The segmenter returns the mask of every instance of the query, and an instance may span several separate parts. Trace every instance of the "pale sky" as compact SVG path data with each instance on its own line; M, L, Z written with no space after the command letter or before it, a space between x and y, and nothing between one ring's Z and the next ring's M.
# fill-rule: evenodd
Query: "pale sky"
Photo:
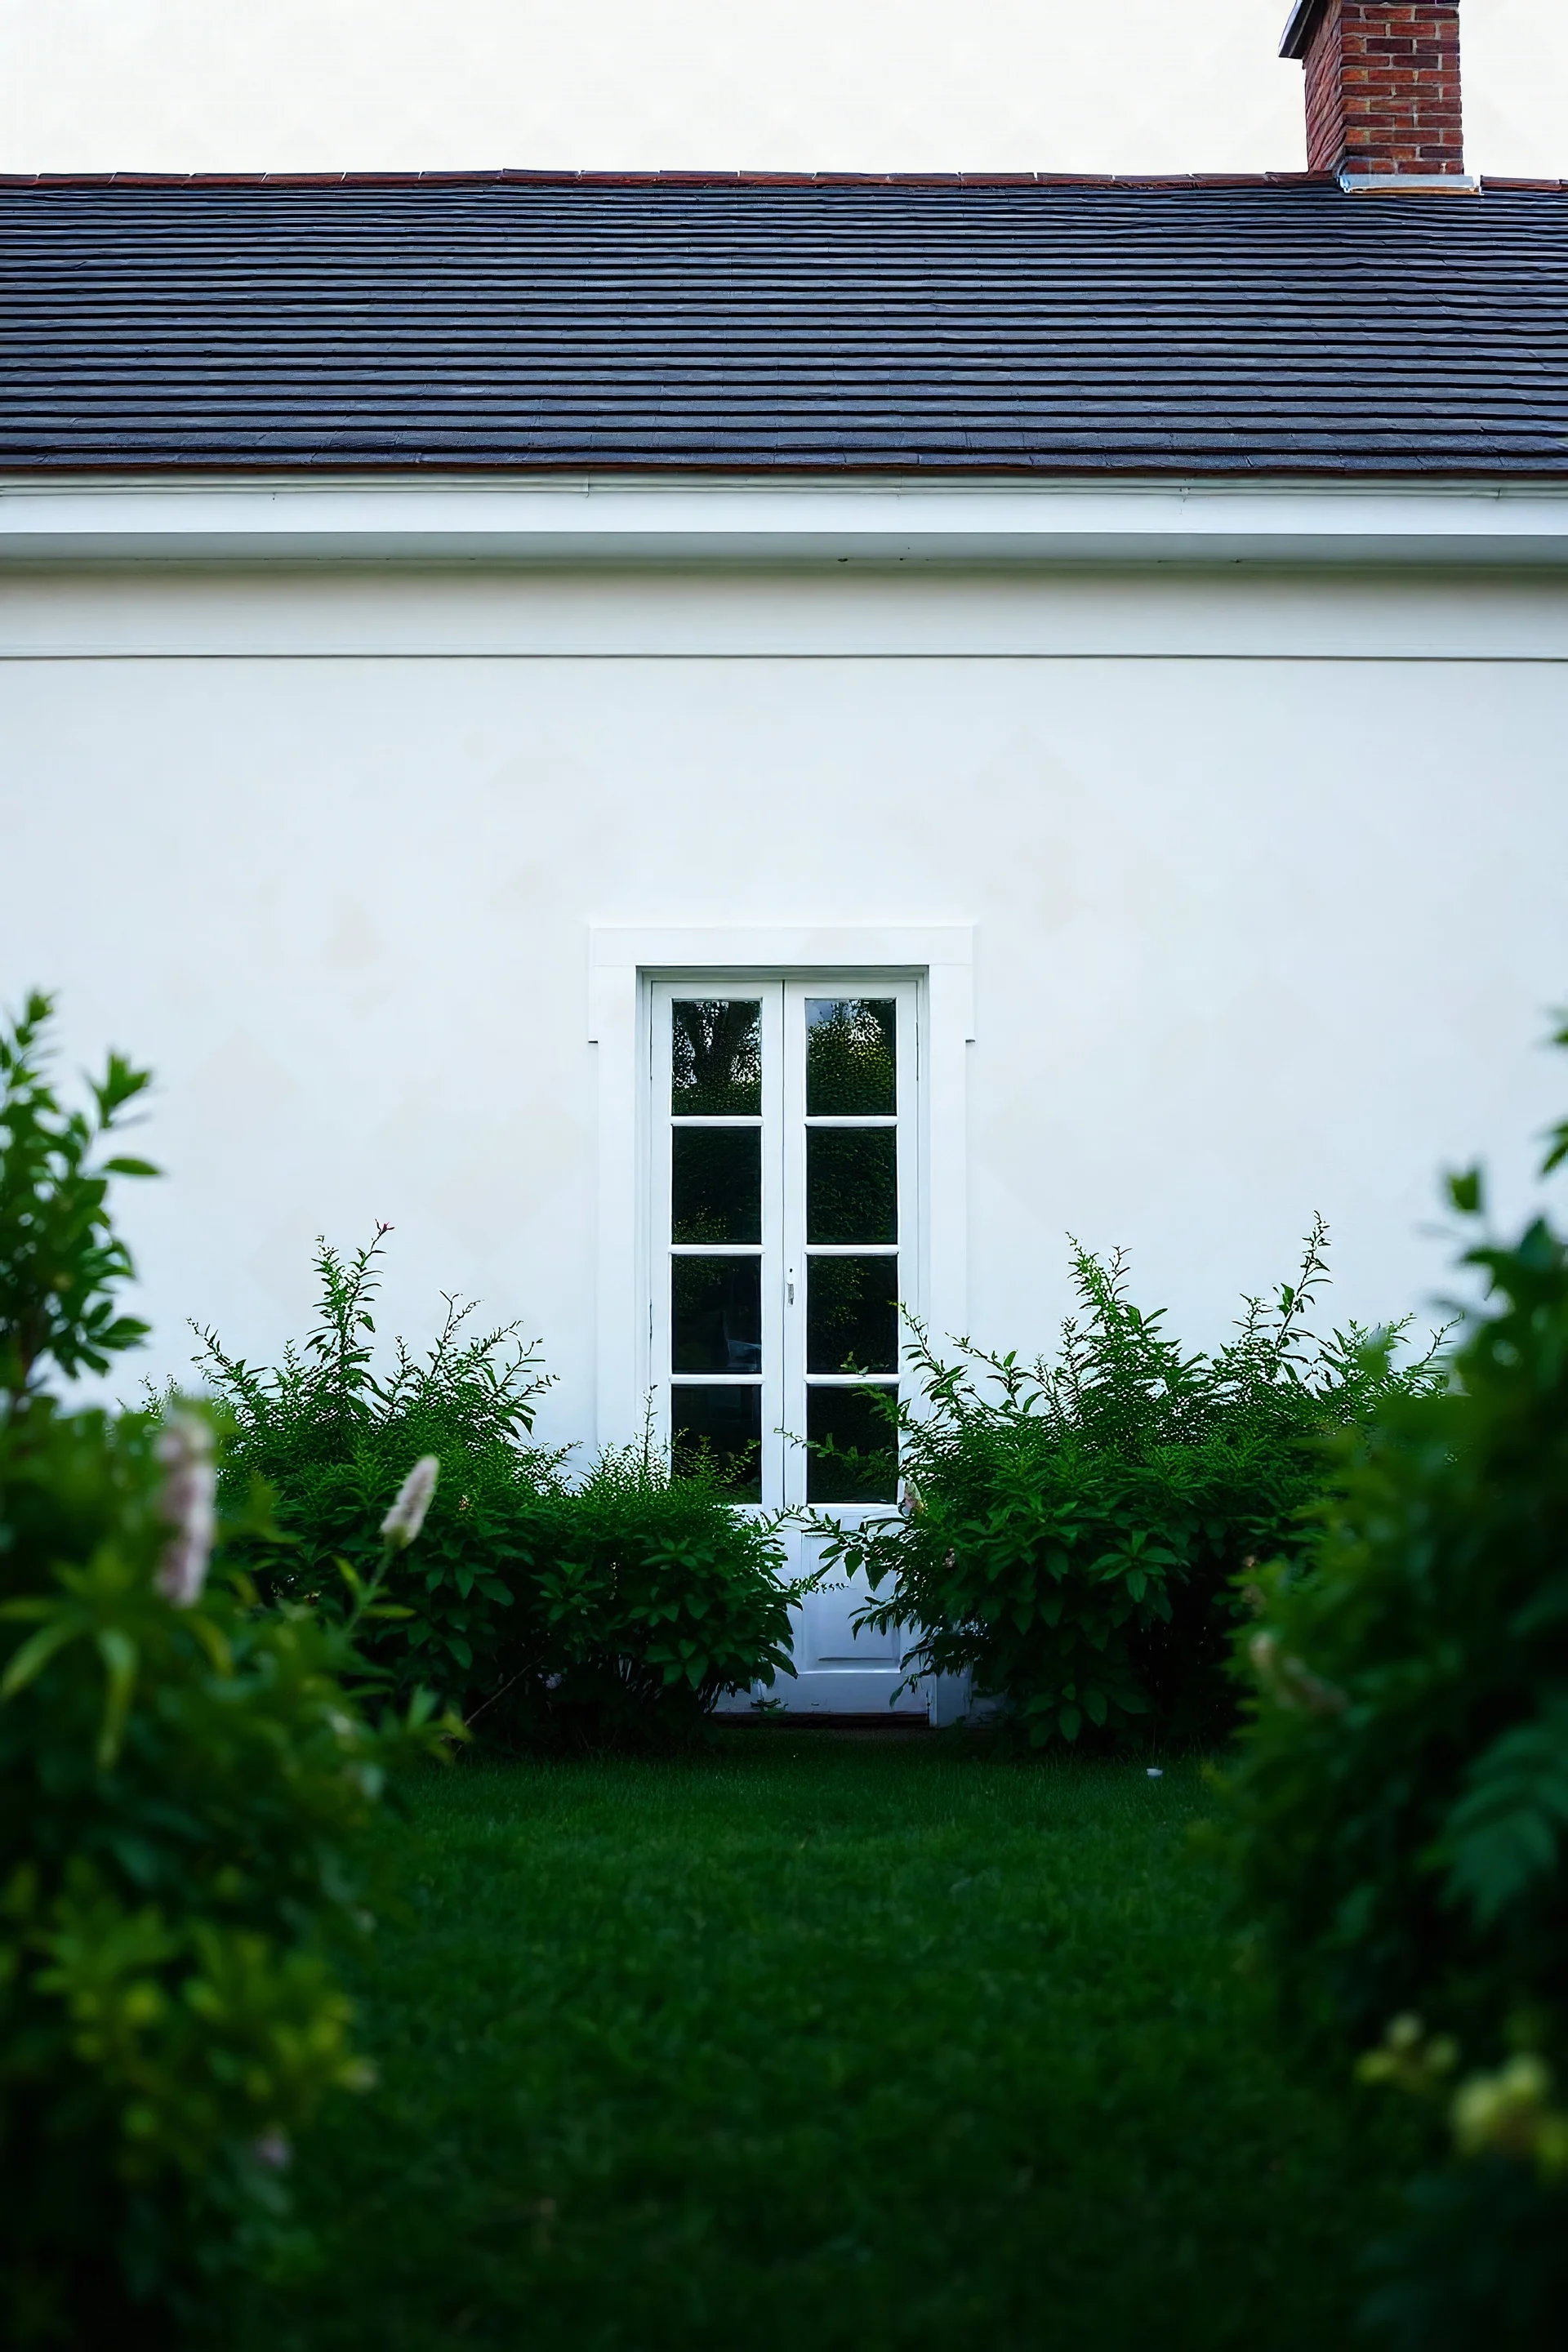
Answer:
M0 170L306 170L492 167L1154 171L1299 169L1303 162L1301 70L1277 59L1289 0L0 0ZM1568 177L1568 8L1563 0L1466 0L1463 16L1470 168L1503 174Z

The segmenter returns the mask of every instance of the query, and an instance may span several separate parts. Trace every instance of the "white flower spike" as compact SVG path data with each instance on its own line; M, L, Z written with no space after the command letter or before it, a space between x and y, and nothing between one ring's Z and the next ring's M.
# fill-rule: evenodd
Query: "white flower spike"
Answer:
M414 1542L419 1535L436 1486L439 1466L437 1456L426 1455L420 1458L409 1472L382 1525L381 1534L390 1548L401 1550Z
M176 1608L195 1606L203 1591L216 1529L216 1475L211 1430L197 1415L183 1412L174 1414L155 1442L154 1453L167 1471L160 1499L161 1513L176 1532L163 1551L156 1579L159 1589Z

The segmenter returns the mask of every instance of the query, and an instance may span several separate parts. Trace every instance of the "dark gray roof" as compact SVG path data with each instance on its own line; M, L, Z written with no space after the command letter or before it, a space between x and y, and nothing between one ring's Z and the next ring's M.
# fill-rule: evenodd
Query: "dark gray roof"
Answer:
M474 174L374 181L43 181L0 184L0 468L220 467L1120 471L1538 478L1568 475L1568 190L1492 183L1483 194L1352 196L1326 180L1126 182Z

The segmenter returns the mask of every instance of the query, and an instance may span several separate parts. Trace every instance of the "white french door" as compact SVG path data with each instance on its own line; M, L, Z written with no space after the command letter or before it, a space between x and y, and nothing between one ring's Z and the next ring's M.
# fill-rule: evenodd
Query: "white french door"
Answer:
M738 1498L767 1509L819 1506L846 1523L889 1507L899 1492L895 1433L878 1400L897 1400L900 1360L900 1306L921 1311L923 1291L920 1176L920 991L914 979L829 974L760 979L704 974L699 980L654 982L650 992L649 1380L657 1421L677 1465L705 1455L723 1468ZM844 1582L808 1598L795 1630L796 1676L772 1694L789 1706L854 1714L884 1707L900 1679L898 1636L855 1635L850 1622L862 1591ZM796 1556L813 1557L820 1540L795 1532ZM900 1704L923 1712L923 1700L907 1693Z

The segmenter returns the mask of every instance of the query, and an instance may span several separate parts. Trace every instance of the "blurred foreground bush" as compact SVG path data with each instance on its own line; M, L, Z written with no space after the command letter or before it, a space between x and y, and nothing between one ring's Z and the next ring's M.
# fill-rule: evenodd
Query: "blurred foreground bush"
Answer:
M349 1630L296 1611L261 1612L243 1579L208 1579L214 1488L211 1433L200 1413L67 1412L46 1389L51 1375L103 1370L144 1328L113 1311L113 1289L132 1269L106 1208L110 1177L155 1171L99 1148L147 1079L113 1058L87 1113L62 1110L47 1075L47 1000L37 997L0 1042L0 2340L16 2347L166 2347L197 2318L226 2273L278 2260L290 2245L286 2183L292 2137L331 2090L364 2084L327 1950L331 1935L363 1925L356 1839L395 1760L440 1743L427 1703L374 1727L344 1685L364 1680Z
M1250 1917L1260 1923L1293 2014L1321 2019L1329 2048L1362 2049L1361 2074L1424 2100L1440 2167L1413 2188L1408 2232L1379 2255L1382 2277L1370 2316L1405 2352L1559 2347L1568 2323L1568 1244L1541 1219L1510 1245L1485 1237L1466 1254L1490 1295L1457 1351L1447 1392L1386 1398L1373 1443L1342 1451L1338 1495L1304 1560L1274 1562L1256 1581L1260 1621L1245 1641L1252 1717L1230 1784L1233 1843ZM1474 1172L1451 1182L1456 1207L1480 1215L1481 1182ZM1559 1133L1546 1170L1568 1158L1568 1128Z

